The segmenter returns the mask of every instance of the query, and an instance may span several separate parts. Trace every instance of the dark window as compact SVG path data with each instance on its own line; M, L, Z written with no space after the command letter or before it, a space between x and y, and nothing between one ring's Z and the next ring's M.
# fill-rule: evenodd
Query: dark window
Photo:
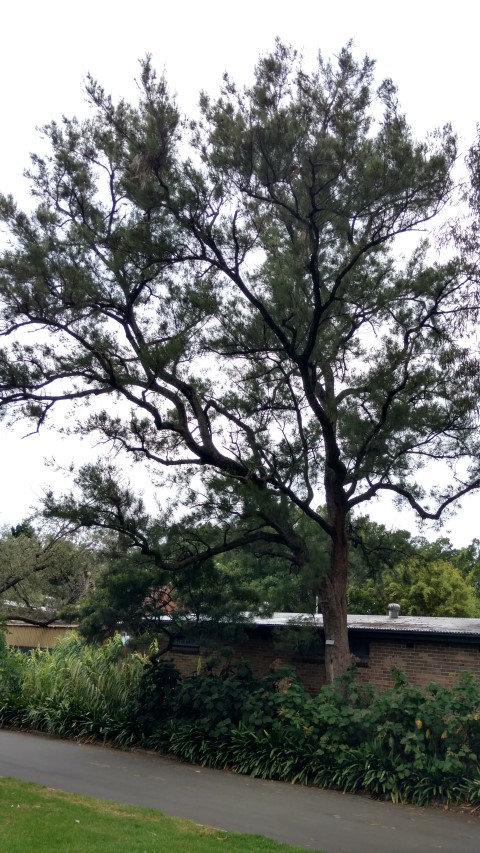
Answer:
M293 654L293 661L314 662L323 662L325 658L325 643L323 635L316 631L314 635L310 634L307 640L299 643ZM360 666L367 666L369 659L369 639L363 636L355 636L349 635L349 645L351 654L355 657L356 663Z
M317 631L312 631L308 629L303 631L298 631L295 640L295 645L292 657L293 661L302 662L323 662L325 658L325 646L323 634Z
M171 651L176 653L185 654L200 654L200 646L196 643L190 638L175 637L172 643Z
M360 666L367 666L369 659L369 640L367 637L359 636L353 636L349 635L349 645L351 654L355 657L356 663Z

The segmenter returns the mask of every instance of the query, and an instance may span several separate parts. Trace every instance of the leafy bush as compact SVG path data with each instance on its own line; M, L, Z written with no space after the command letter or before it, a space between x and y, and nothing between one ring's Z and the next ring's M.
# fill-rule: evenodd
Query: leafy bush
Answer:
M165 736L165 728L168 721L173 716L173 704L176 692L179 686L180 674L171 661L155 658L145 665L141 674L137 693L135 697L131 712L144 738L152 738L157 747Z
M401 673L396 673L394 687L383 692L357 686L348 675L343 684L324 688L318 696L310 697L292 674L276 672L257 682L244 667L236 672L216 677L195 675L181 683L172 709L173 714L162 742L163 748L183 759L215 767L224 767L264 778L284 780L338 788L343 791L362 791L394 801L410 801L422 805L434 800L450 803L462 800L480 802L479 740L480 736L480 685L472 677L464 676L453 689L441 688L435 685L422 689L410 685Z
M2 631L0 631L0 723L7 724L14 724L16 719L20 703L20 695L23 671L24 657L21 652L8 648Z
M208 675L194 674L182 682L176 695L172 711L174 719L179 721L188 720L195 721L195 725L207 735L216 738L226 735L242 720L244 704L254 689L255 684L250 667L242 663L232 674L227 669L216 676L210 673Z
M72 636L50 651L37 651L27 655L0 646L0 721L72 737L108 740L122 746L136 742L166 751L185 760L256 776L335 788L344 791L364 791L378 797L424 805L431 801L480 803L480 684L473 677L463 676L453 688L412 686L400 672L396 673L393 687L383 692L356 684L351 672L340 684L326 688L312 698L288 669L274 671L257 681L246 663L213 675L211 670L182 680L171 662L126 654L118 637L101 646L89 646Z

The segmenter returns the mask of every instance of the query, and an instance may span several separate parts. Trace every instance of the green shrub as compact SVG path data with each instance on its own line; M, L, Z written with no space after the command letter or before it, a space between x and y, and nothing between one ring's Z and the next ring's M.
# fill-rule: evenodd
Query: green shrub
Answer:
M21 705L20 697L24 663L24 657L21 652L8 647L2 632L0 632L0 724L15 725Z
M480 684L473 677L463 676L454 687L413 687L401 673L395 673L393 686L384 692L356 685L352 672L334 687L326 687L312 698L289 669L277 670L257 681L246 663L213 675L211 669L182 680L171 662L160 660L148 661L135 654L126 655L118 637L101 646L88 645L71 636L50 651L38 651L25 655L0 645L0 722L27 726L70 737L107 740L125 746L135 741L175 755L184 760L256 776L335 788L349 792L363 791L377 797L423 805L431 801L480 803Z
M422 805L435 799L447 803L462 800L478 803L480 787L479 749L480 727L480 685L472 677L463 677L454 688L447 689L433 685L424 689L411 686L401 673L396 673L393 688L383 691L356 686L351 675L334 687L325 687L317 697L310 697L292 674L276 672L257 682L243 666L239 671L219 676L193 676L180 684L162 746L182 759L262 777L338 788L343 791L362 791L394 801L410 801Z
M159 746L163 739L168 738L166 728L168 721L173 715L173 707L180 680L180 674L171 661L154 658L145 665L141 674L137 694L134 700L131 711L132 715L135 719L140 731L145 739L152 738L152 743Z
M172 717L176 722L190 721L195 724L196 730L204 732L205 736L216 739L228 736L232 729L242 721L245 705L257 687L250 668L247 664L240 664L234 671L224 670L219 675L207 674L195 674L183 680L178 687L172 707Z

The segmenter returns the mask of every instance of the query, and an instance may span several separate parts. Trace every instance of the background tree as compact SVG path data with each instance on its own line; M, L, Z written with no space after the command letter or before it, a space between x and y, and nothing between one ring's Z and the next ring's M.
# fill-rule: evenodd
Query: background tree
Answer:
M389 600L385 588L385 578L392 569L414 556L417 552L414 538L407 530L388 530L385 525L374 522L367 515L355 519L351 529L352 546L349 552L349 571L347 601L349 613L364 614L377 614L386 613Z
M479 555L479 544L477 539L468 546L456 549L446 537L441 537L431 542L420 536L415 537L405 530L389 530L365 516L354 521L354 547L350 550L349 563L348 604L350 613L367 614L386 613L389 601L396 601L401 604L401 613L405 615L444 616L475 616L480 614L480 599L478 595Z
M90 639L102 639L121 628L133 638L141 637L143 647L150 636L163 635L162 649L167 649L174 637L195 634L196 641L208 642L232 636L231 625L241 626L248 618L249 611L297 608L304 595L311 597L311 579L300 574L299 567L291 565L289 571L284 570L286 563L292 563L292 554L286 549L280 549L276 531L263 530L259 540L257 531L248 531L240 518L235 527L231 524L227 541L223 528L199 522L198 515L193 511L188 518L173 524L168 512L160 513L152 520L145 511L142 501L123 478L119 478L109 464L83 467L77 479L76 495L58 505L53 494L47 495L44 507L44 515L103 531L95 536L95 556L102 566L88 592L69 612L72 619L80 620L80 631Z
M450 563L458 570L463 578L473 585L476 595L480 597L480 540L474 538L468 546L460 548L454 548L447 537L441 537L431 542L416 536L414 540L417 555L425 561L442 561Z
M58 618L66 607L78 602L91 582L98 562L94 550L70 541L61 534L40 536L29 522L23 522L0 535L0 610L9 618L15 618L31 624L46 625Z
M252 86L240 90L227 75L219 99L201 95L199 121L183 121L163 79L157 79L148 60L142 65L140 104L114 103L92 79L87 89L95 111L87 122L67 119L43 129L52 151L48 157L34 156L30 175L38 207L30 217L18 210L12 198L1 199L0 210L11 236L11 247L0 260L4 347L0 357L0 389L3 409L42 423L60 408L79 406L80 428L162 470L186 506L206 522L224 527L221 542L201 548L164 535L157 562L168 560L179 569L252 542L267 541L314 576L327 636L326 677L341 673L350 660L345 616L350 514L385 491L408 504L420 517L436 519L458 497L478 486L477 366L468 342L469 318L474 305L470 275L462 273L457 261L431 263L424 241L402 262L396 243L407 233L417 234L442 211L452 195L451 171L457 156L455 138L448 127L417 143L413 138L389 80L374 88L372 60L357 62L347 46L332 65L320 57L315 71L306 73L294 51L278 42L273 53L259 59ZM152 552L145 526L111 501L110 511L87 523L118 527L143 554ZM430 460L444 460L453 470L449 482L429 495L418 472ZM329 542L329 565L318 567L326 536ZM90 504L79 502L77 516L85 518ZM97 491L106 505L109 492L97 481Z
M328 562L328 538L308 544L309 529L303 516L295 510L284 518L285 533L281 535L261 521L260 529L253 527L254 507L244 506L234 520L230 497L220 493L224 516L229 518L228 528L202 522L206 507L202 504L200 513L193 510L174 524L169 509L150 518L140 497L108 462L80 469L73 495L59 503L52 492L47 495L43 510L45 517L103 531L96 541L96 552L104 567L86 597L70 612L73 619L80 619L80 630L89 638L101 639L122 627L132 638L142 636L142 646L148 639L147 634L162 633L169 643L174 636L190 634L209 642L232 633L226 630L227 623L242 625L255 612L271 613L275 611L315 613L318 605L315 590ZM306 545L316 558L309 563L301 558ZM286 547L287 535L293 536L290 547ZM168 625L162 618L168 614ZM217 504L216 515L222 511Z
M480 617L480 602L469 579L463 577L458 568L444 560L424 560L420 558L413 558L399 565L385 576L384 589L389 601L400 603L402 615L423 615L465 617Z

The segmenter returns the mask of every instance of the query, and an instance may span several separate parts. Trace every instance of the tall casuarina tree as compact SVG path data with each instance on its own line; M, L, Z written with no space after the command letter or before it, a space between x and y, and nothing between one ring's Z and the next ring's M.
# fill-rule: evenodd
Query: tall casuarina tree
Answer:
M190 488L206 523L231 514L245 526L225 530L220 543L197 549L196 558L264 538L291 552L298 565L312 565L328 539L331 556L314 580L325 624L327 677L341 673L350 660L345 616L350 511L386 492L411 506L420 517L436 519L457 498L480 485L478 466L477 367L468 339L473 284L456 260L432 264L425 241L416 238L448 204L453 189L451 172L457 156L455 138L448 126L421 143L414 140L390 80L374 88L372 60L356 61L348 45L331 64L320 57L315 71L307 74L293 50L278 42L273 53L258 60L253 85L241 89L226 75L219 99L201 95L199 120L186 121L148 61L143 63L139 104L115 103L93 79L87 87L93 110L90 121L65 120L45 127L51 155L34 157L30 175L38 206L31 216L19 211L10 197L1 199L1 212L12 242L0 261L3 340L0 367L1 404L5 411L32 417L38 425L76 404L81 430L95 432L113 445L166 471L171 480ZM431 460L442 460L453 469L449 483L428 494L421 468ZM123 524L118 502L115 510L87 522L122 528L147 554L148 536L138 538L133 519ZM408 260L402 260L397 246L416 245ZM416 237L414 244L399 239L407 233Z

